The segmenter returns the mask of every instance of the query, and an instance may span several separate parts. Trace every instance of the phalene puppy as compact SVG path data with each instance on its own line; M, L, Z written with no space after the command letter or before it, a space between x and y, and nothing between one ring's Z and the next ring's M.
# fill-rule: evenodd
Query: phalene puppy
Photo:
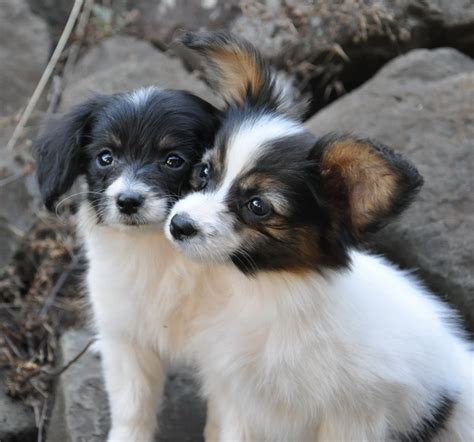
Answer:
M454 322L454 314L414 278L383 259L359 249L364 233L376 230L405 209L422 185L422 179L414 166L393 151L370 140L338 135L314 136L303 127L299 106L291 98L291 85L275 75L252 44L226 33L189 33L182 37L183 44L202 54L227 105L213 145L194 169L191 181L194 192L174 204L165 227L166 236L189 262L177 271L177 277L195 285L195 301L187 349L198 365L204 393L209 399L208 441L470 441L474 440L473 360L470 346Z

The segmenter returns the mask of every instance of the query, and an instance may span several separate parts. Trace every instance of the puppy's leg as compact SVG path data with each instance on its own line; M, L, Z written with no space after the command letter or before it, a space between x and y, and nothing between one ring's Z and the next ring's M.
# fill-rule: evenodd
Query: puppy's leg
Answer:
M113 338L107 337L101 339L101 353L103 360L104 374L111 412L111 429L108 437L108 441L152 441L156 427L156 416L158 404L160 400L165 378L165 374L163 366L158 355L149 350L141 348L136 344L122 338Z

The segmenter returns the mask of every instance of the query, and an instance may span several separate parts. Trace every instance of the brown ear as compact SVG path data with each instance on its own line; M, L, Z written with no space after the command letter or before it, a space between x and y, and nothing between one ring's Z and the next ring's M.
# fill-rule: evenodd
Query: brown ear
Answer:
M202 54L210 72L211 82L217 83L217 89L227 103L234 103L240 105L247 103L257 107L263 105L298 118L306 111L306 100L297 100L299 94L293 87L291 80L275 73L265 61L257 49L250 43L227 32L218 31L216 32L191 32L185 33L177 40L187 47Z
M323 185L330 199L334 201L340 213L347 221L350 232L356 238L367 231L374 231L381 227L392 217L400 213L408 206L423 184L423 180L415 167L395 152L385 147L377 145L370 141L350 138L326 139L319 142L320 170Z
M235 38L230 34L223 32L187 32L180 37L179 41L189 48L201 53L214 70L212 79L217 82L223 96L229 102L233 101L242 104L248 95L255 98L262 90L265 80L265 64L260 55L250 44L243 40Z

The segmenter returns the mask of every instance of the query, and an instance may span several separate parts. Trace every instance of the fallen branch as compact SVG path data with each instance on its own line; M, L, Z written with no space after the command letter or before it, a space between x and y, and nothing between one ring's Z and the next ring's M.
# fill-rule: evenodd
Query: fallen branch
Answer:
M73 30L75 24L82 7L84 0L75 0L74 4L62 34L58 43L27 105L10 139L7 144L7 150L13 150L30 117L50 78Z
M80 259L79 254L73 255L72 261L69 265L67 269L62 273L52 288L46 299L42 308L39 315L40 320L47 316L48 311L53 304L58 294L67 280L71 273L76 267Z
M57 377L61 375L75 363L81 358L95 341L95 339L91 339L75 357L70 360L67 364L60 368L56 370L52 371L48 371L44 370L43 372L48 375L52 377Z

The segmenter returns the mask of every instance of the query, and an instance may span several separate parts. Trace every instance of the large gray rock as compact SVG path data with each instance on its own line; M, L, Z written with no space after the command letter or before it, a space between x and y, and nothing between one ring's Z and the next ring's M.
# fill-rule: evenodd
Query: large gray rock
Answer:
M417 273L431 289L454 304L465 319L470 330L474 332L474 190L473 185L474 147L474 61L452 49L416 50L389 63L370 81L358 89L335 102L317 114L306 123L315 134L323 134L330 131L349 132L373 138L404 153L419 169L426 181L419 196L399 221L387 227L371 239L376 248L404 267L418 269Z
M78 64L71 78L67 79L68 85L63 95L62 108L66 109L73 104L76 104L94 92L111 93L121 92L140 87L155 84L164 88L186 89L209 101L216 103L214 95L205 84L194 75L187 72L181 61L157 50L151 44L126 36L116 36L105 40L86 54Z
M2 0L0 10L0 110L0 117L18 112L26 103L42 73L47 62L50 49L50 41L46 24L38 17L32 13L24 0Z
M251 5L232 23L231 28L237 35L243 35L251 41L258 42L259 49L278 66L298 76L303 86L311 92L314 98L314 110L323 107L325 103L364 82L389 60L414 48L452 46L474 56L474 2L470 0L441 0L437 1L415 0L366 0L360 1L346 0L335 2L320 0L305 3L298 0L267 0L263 2L247 2Z
M2 199L2 203L0 206L0 271L9 262L21 243L23 237L29 230L36 219L36 213L40 204L38 194L35 188L35 184L31 176L27 178L22 177L18 177L22 170L12 167L7 169L8 172L0 173L0 180Z
M74 0L27 0L30 7L33 12L43 18L48 24L56 37L60 34L65 24L74 4Z
M47 434L47 442L80 442L85 441L92 442L105 440L110 423L107 398L104 388L101 373L100 358L89 350L61 376L57 390L56 401ZM159 417L160 429L155 441L164 442L199 442L202 438L205 416L205 406L196 395L197 389L192 379L191 370L181 369L170 374L165 389L165 396L164 407ZM93 336L84 329L67 331L61 338L61 358L63 364L71 360L82 350Z
M185 0L158 1L154 0L136 0L129 3L140 12L139 23L145 38L159 44L169 43L173 38L175 31L182 29L191 30L196 30L203 29L212 30L224 28L240 13L239 0L197 0L193 1Z
M370 77L389 60L414 48L448 46L454 47L474 56L474 2L470 0L345 0L334 2L323 0L308 1L294 0L230 1L218 0L202 0L191 2L184 0L135 0L127 4L142 13L134 27L137 32L161 47L166 47L173 39L176 30L228 29L256 44L266 57L277 67L297 76L300 80L299 84L304 91L312 94L314 101L311 111L318 109L344 92L360 85ZM179 52L187 62L190 56L185 52ZM190 66L197 67L194 61Z

